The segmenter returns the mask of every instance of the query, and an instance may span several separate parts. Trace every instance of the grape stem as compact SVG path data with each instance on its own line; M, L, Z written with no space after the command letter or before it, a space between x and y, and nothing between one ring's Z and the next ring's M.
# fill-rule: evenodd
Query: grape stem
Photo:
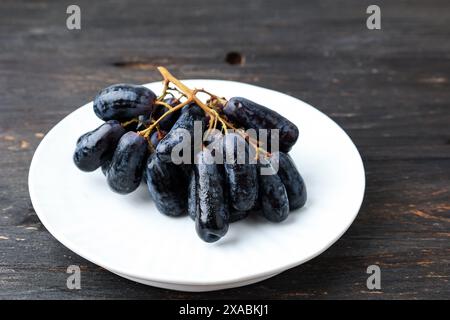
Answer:
M187 100L186 101L181 103L174 107L173 107L162 115L161 117L156 120L147 128L143 130L138 132L141 135L146 138L148 138L150 135L153 129L158 125L160 121L166 117L168 115L182 108L186 105L190 103L192 101Z
M165 107L165 108L169 110L173 108L172 106L167 103L163 101L158 100L153 103L156 105L161 105Z
M163 77L163 93L159 96L155 102L156 105L162 105L168 110L161 117L156 120L147 128L139 132L137 132L148 140L150 135L154 128L157 128L160 121L170 114L178 110L191 103L194 103L200 107L205 113L210 115L211 118L209 122L207 137L212 129L216 129L218 121L219 123L220 121L223 132L227 135L229 127L234 130L245 139L246 139L251 146L255 148L257 159L260 152L270 156L270 153L259 146L259 141L249 136L243 129L235 127L231 122L218 113L222 111L220 106L224 106L226 104L227 100L211 93L204 89L196 89L192 90L171 74L165 67L160 66L157 68ZM171 106L167 103L163 101L168 93L179 102L176 106ZM207 94L210 98L206 104L197 97L197 93L202 93ZM179 93L180 97L176 98L173 93L167 91L175 91ZM181 103L181 98L187 99ZM176 87L170 87L171 83Z
M133 118L135 119L132 119L128 121L121 123L122 127L125 127L135 122L138 122L139 121L138 118Z

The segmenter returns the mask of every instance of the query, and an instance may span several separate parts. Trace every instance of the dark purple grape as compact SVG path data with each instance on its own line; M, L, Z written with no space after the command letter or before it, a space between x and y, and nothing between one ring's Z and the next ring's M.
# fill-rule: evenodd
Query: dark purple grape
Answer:
M130 193L137 189L141 181L148 154L148 143L146 139L138 134L130 131L122 136L114 153L107 175L107 181L112 190L118 193L125 194Z
M259 199L261 207L261 212L264 217L270 221L275 222L280 222L286 219L289 213L289 203L286 189L280 178L276 173L269 161L262 159L259 165Z
M162 130L158 130L160 131L155 130L151 135L150 137L150 141L153 148L156 149L156 148L159 143L167 134L168 133Z
M108 171L111 164L111 160L113 159L110 159L106 161L102 164L101 169L102 173L106 176L107 176Z
M299 133L298 128L290 121L276 112L266 107L244 98L240 97L233 97L228 101L223 109L223 111L230 120L242 126L247 129L251 128L256 130L261 129L279 129L279 147L281 151L288 152L297 141ZM270 132L269 130L267 138L268 143L270 143Z
M248 211L247 211L249 215L258 215L263 216L261 208L261 197L260 194L254 206Z
M73 157L74 162L80 170L89 172L95 170L112 157L114 151L120 138L126 132L119 122L114 120L112 120L103 124L98 128L83 135L78 139L75 151Z
M229 223L233 223L244 219L250 214L250 211L238 211L231 208L229 215L229 219L228 221Z
M287 154L282 152L272 154L272 159L278 159L278 175L283 183L286 189L287 194L289 201L289 206L290 210L294 210L303 207L306 202L307 198L307 190L302 177L298 171L291 157Z
M248 146L244 138L235 133L230 133L225 135L223 139L224 157L224 166L226 174L227 185L229 194L229 200L232 207L238 211L247 211L253 207L258 197L258 181L256 164L250 164L249 160Z
M223 139L224 135L218 130L211 130L205 138L204 136L203 144L215 154L223 159L224 154L223 149L223 143L224 143Z
M192 220L195 220L196 214L199 209L199 203L197 189L197 183L195 173L195 171L192 171L189 178L188 197L188 213ZM224 194L224 211L229 223L235 222L243 219L249 215L250 211L240 211L233 208L231 204L229 193L227 186L226 181L224 181L223 196ZM207 140L211 143L209 145L214 142L223 142L223 135L213 135ZM220 175L223 175L225 172L224 166L220 165L216 165Z
M192 155L196 149L198 149L202 146L194 146L195 139L194 138L194 130L195 122L199 122L203 129L204 111L197 106L186 106L189 108L183 109L182 113L169 132L159 143L156 149L156 153L161 160L167 162L172 162L172 151L175 146L184 147L183 149L190 149ZM186 135L189 135L190 145L186 145L188 140L185 141ZM189 157L191 164L192 162L192 157ZM201 139L202 130L199 134ZM179 157L184 158L182 153Z
M169 132L179 117L181 113L181 109L179 109L165 116L158 124L160 129ZM160 118L160 117L169 110L164 107L165 106L160 105L156 105L152 115L152 119L156 120ZM173 107L180 103L174 98L168 98L163 101Z
M225 204L226 214L228 218L228 222L231 223L239 221L245 218L249 215L250 211L243 211L237 210L232 206L232 202L230 199L230 194L225 182L224 190L224 194ZM221 169L224 167L220 166L218 167ZM225 173L224 169L223 170Z
M188 193L188 213L191 219L195 221L196 216L198 209L198 204L197 187L196 182L195 173L196 172L192 171L189 178Z
M121 122L125 122L143 115L149 117L153 110L154 103L156 96L151 90L143 86L128 84L115 84L104 89L98 93L94 100L93 105L94 111L97 116L104 121L111 120L117 120Z
M146 169L147 183L150 194L160 212L169 216L178 216L186 214L187 210L187 195L188 183L185 179L180 167L168 162L162 162L154 153L148 160Z
M178 166L180 168L183 175L186 180L186 181L190 181L191 174L193 170L193 165L191 164L182 164Z
M195 223L196 221L196 231L200 238L206 242L215 242L225 235L228 229L228 217L227 206L224 194L224 184L225 182L223 172L217 164L211 164L211 153L202 151L197 154L197 163L194 167L196 183L196 190L198 198L198 202Z

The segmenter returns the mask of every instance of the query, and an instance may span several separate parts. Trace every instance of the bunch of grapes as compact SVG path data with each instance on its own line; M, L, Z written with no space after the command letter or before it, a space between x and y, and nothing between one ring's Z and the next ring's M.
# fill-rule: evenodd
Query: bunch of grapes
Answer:
M105 122L95 130L86 133L78 139L73 159L79 170L91 172L101 167L111 189L119 194L127 194L136 190L142 181L146 183L151 197L160 213L170 216L179 216L187 214L194 220L197 233L201 239L207 242L215 242L226 234L229 224L242 219L251 214L258 214L273 222L280 222L286 219L290 211L301 207L305 204L307 195L304 182L288 153L298 138L298 129L292 122L270 109L244 98L234 97L228 100L210 93L203 89L190 89L172 75L164 67L158 67L164 79L162 94L158 97L149 89L142 86L126 84L116 84L102 90L95 97L93 105L95 114ZM271 146L248 134L246 129L279 129L279 151L268 152ZM189 143L191 152L186 156L190 161L174 162L172 156L174 149ZM193 137L196 122L201 122L204 134L200 145L195 145L195 139L185 139L184 133L188 132ZM199 92L208 95L209 99L204 103L198 96ZM224 157L224 162L215 161L218 152Z

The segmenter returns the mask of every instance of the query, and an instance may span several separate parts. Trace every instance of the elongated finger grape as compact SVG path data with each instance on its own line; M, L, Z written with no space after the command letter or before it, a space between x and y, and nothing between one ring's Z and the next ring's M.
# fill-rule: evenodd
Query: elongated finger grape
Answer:
M100 167L103 163L111 158L119 140L126 131L120 124L118 121L112 120L103 124L98 128L83 135L78 139L75 151L73 157L74 162L79 169L85 171L93 171Z
M114 153L109 169L107 172L107 181L112 190L118 193L125 194L130 193L137 189L141 181L144 167L146 163L148 152L148 144L146 139L138 134L130 131L124 135L121 138Z
M286 219L289 213L289 203L286 189L281 180L273 168L270 163L262 160L259 166L260 171L259 178L259 185L261 212L264 217L270 221L275 222L280 222ZM262 168L265 168L264 173L271 171L272 174L262 174Z
M289 206L290 210L294 210L303 207L306 202L307 198L307 190L303 179L301 175L298 171L292 159L288 154L281 152L277 154L273 154L273 158L278 160L279 166L278 171L278 175L285 186L289 201Z
M279 129L279 147L281 151L288 152L297 141L299 133L298 128L290 121L276 112L266 107L244 98L240 97L233 97L228 101L223 109L223 111L230 120L239 124L247 129L250 128L258 130L259 129ZM268 137L268 142L270 142L270 131Z
M148 188L151 196L154 201L156 206L161 213L170 216L180 216L187 213L187 189L188 187L180 168L177 166L171 163L161 161L154 153L148 160L146 171Z
M235 209L239 211L245 211L250 209L254 206L258 196L258 181L256 164L249 164L248 146L244 138L235 133L230 133L225 135L223 139L224 156L224 166L225 170L230 203L233 207Z
M250 211L244 211L236 210L231 204L230 198L230 194L227 187L226 186L226 181L225 184L224 193L225 203L225 207L228 220L229 223L233 223L241 220L245 218L249 215Z
M195 221L198 208L198 199L196 187L195 173L193 171L191 177L189 181L188 194L188 212L191 219ZM225 197L225 206L228 211L227 216L228 214L228 222L231 223L236 222L242 220L247 217L250 213L250 211L240 211L236 210L229 205L229 201L227 197Z
M93 104L94 111L97 116L104 121L111 120L117 120L121 122L125 122L143 115L147 117L151 115L156 97L156 95L149 89L143 86L128 84L115 84L100 91L95 98Z
M207 242L215 242L225 235L228 229L228 217L224 193L224 179L223 172L217 164L209 164L211 161L209 152L203 152L197 153L197 164L194 166L197 184L198 206L196 214L196 229L197 233L201 239Z
M249 215L250 211L244 211L236 210L231 204L230 198L230 194L225 184L224 193L225 203L225 207L227 214L229 223L233 223L241 220L245 218Z
M191 219L195 221L196 216L198 208L198 204L197 185L196 176L194 171L192 171L190 177L189 176L188 195L188 213Z
M196 121L199 121L202 127L203 127L204 112L197 106L186 106L190 108L183 109L182 113L169 132L159 143L156 149L156 153L160 159L166 162L172 162L172 151L175 146L182 147L180 158L184 158L182 153L185 149L185 147L190 150L192 155L194 148L194 126ZM190 157L191 161L192 164L192 157ZM187 145L188 141L190 145Z

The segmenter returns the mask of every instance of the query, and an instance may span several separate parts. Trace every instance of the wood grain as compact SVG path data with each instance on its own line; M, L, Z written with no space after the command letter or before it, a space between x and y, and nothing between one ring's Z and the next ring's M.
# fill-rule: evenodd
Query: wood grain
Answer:
M192 0L187 3L173 0L132 1L76 1L82 11L82 30L68 31L65 24L68 1L41 1L7 0L0 2L0 253L0 298L96 299L103 298L213 299L218 298L337 299L450 299L450 167L450 3L444 0L414 1L378 1L382 11L382 30L370 31L365 26L365 10L371 2L351 0L343 2L328 0L312 2L290 0L276 1L218 1ZM212 78L242 81L285 92L308 102L330 116L347 131L361 152L366 170L367 184L365 199L358 218L346 234L324 254L309 262L266 281L246 287L210 293L191 294L146 287L120 278L84 260L61 245L42 226L31 205L27 187L27 176L32 154L45 133L62 118L91 99L99 89L116 82L146 83L160 79L153 67L163 64L181 78ZM66 288L66 269L71 263L82 266L82 290L72 291ZM382 290L371 291L366 288L366 267L377 263L382 269ZM242 59L236 64L226 63L229 52L239 53Z

